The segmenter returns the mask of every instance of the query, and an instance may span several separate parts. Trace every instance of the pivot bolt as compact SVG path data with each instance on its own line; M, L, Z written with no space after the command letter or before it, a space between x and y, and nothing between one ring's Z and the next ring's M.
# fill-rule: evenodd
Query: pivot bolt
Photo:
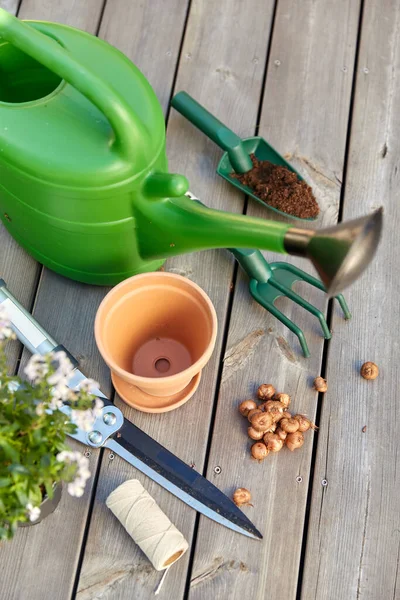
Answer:
M90 442L95 445L99 444L102 442L103 438L102 434L99 431L95 430L91 432L90 432L88 436Z
M116 418L115 414L111 412L104 413L103 420L106 425L111 426L115 425L117 419Z

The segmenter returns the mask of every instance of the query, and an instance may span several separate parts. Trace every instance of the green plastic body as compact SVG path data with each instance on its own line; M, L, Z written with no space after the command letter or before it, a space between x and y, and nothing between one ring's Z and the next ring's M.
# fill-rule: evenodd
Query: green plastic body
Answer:
M8 231L34 258L54 271L76 280L94 284L112 285L134 274L159 269L168 256L199 250L231 246L246 247L253 244L278 253L285 253L283 241L289 225L250 218L200 207L184 195L188 188L186 177L169 173L165 148L165 125L162 109L151 86L137 67L115 48L91 35L67 26L42 22L22 22L0 8L0 215Z
M316 218L303 219L283 212L271 206L254 194L252 190L238 181L232 174L233 172L240 173L248 172L253 166L249 155L254 154L260 161L268 161L274 164L285 167L297 175L298 179L303 180L302 176L269 144L262 137L254 137L241 139L188 94L182 91L175 95L171 102L172 106L211 139L222 149L226 151L222 157L217 168L217 174L224 178L235 187L276 213L300 221L312 221Z

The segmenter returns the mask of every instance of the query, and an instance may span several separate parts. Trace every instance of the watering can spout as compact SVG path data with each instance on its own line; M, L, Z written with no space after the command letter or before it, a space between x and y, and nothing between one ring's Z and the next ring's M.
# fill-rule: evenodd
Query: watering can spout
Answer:
M241 215L208 208L201 203L184 196L150 200L146 197L143 203L135 203L135 216L137 223L138 247L142 259L159 259L195 251L210 249L236 247L241 248L254 247L284 254L284 236L290 225ZM145 191L149 189L145 183ZM155 189L156 183L151 184Z
M307 257L311 260L326 288L328 293L331 297L336 295L355 281L363 273L370 263L376 252L381 236L383 224L383 208L381 207L369 215L339 224L335 226L315 231L310 231L293 228L289 230L285 238L285 249L290 254Z
M375 254L381 236L382 224L382 208L364 217L328 228L318 230L298 229L289 224L261 219L207 208L196 199L184 196L165 198L156 200L146 199L137 207L136 216L138 231L138 250L143 259L159 259L190 252L216 248L255 248L306 257L312 262L323 282L329 295L334 296L355 281L368 266ZM152 188L155 197L165 184L164 177L169 180L170 191L175 190L176 196L185 186L186 179L178 175L166 174L146 185L147 193Z

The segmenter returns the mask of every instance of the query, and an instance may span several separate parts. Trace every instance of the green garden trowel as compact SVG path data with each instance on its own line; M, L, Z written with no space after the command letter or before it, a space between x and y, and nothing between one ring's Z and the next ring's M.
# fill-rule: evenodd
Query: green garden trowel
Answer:
M240 174L247 173L254 167L250 155L254 154L260 161L268 161L276 165L285 167L297 175L300 181L304 180L301 176L284 158L261 137L240 138L202 106L186 92L181 91L172 98L171 105L225 151L217 167L217 173L237 188L270 209L286 217L301 220L313 221L317 217L304 219L282 211L268 204L253 193L251 189L232 176L233 172Z

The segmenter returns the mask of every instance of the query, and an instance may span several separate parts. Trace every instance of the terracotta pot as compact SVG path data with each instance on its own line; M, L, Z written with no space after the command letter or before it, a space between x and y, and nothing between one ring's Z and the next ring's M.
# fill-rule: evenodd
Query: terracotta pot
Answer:
M111 370L114 385L121 398L135 408L147 412L164 412L176 408L185 402L193 395L199 384L201 372L213 352L217 333L217 319L215 310L209 298L199 286L184 277L166 272L140 274L124 281L112 289L103 300L98 310L95 321L95 337L100 353Z
M33 522L29 521L19 523L17 526L22 527L32 526L38 524L44 520L48 516L54 512L58 505L60 501L62 494L62 483L57 483L54 487L54 493L52 498L49 498L47 495L40 505L40 509L41 511L40 516L37 520Z

